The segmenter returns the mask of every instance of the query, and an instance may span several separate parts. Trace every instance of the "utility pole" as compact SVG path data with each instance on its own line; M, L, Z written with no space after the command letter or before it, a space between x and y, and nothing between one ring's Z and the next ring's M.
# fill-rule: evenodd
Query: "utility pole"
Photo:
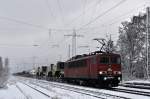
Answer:
M36 66L36 56L34 56L32 57L33 61L32 59L33 63L33 67L35 70Z
M68 59L70 59L70 43L68 46Z
M51 40L51 29L49 29L49 40Z
M79 37L83 37L83 35L78 35L76 34L76 30L74 28L73 33L74 34L63 35L66 36L72 36L72 56L75 56L76 54L76 38Z
M149 25L150 21L150 7L147 7L147 12L146 10L147 14L147 15L146 19L147 17L146 22L146 30L147 28L146 32L147 30L146 35L146 61L147 73L147 77L149 80L149 36L150 36L149 32L150 24Z
M59 61L62 61L62 55L60 53L59 57Z

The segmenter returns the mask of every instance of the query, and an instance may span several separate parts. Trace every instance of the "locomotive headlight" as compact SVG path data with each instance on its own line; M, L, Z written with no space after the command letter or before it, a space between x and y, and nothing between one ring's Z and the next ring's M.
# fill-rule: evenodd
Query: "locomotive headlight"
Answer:
M121 79L119 76L118 78L119 82Z
M104 73L102 72L101 70L99 73L100 75Z
M107 77L104 77L104 80L107 80Z
M121 74L121 71L118 71L118 74Z

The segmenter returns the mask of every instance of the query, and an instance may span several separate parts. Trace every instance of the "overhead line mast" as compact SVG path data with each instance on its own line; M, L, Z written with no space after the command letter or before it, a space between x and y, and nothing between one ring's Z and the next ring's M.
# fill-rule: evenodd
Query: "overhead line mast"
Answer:
M63 35L66 36L71 36L72 38L72 56L75 56L76 54L76 38L79 37L83 37L83 35L78 35L76 34L76 30L74 28L73 33L74 34Z

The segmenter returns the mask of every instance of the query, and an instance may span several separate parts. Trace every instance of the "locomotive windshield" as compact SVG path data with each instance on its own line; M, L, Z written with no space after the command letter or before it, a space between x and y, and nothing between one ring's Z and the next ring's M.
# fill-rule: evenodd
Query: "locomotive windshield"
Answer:
M103 64L120 64L121 62L120 57L116 56L118 57L114 56L109 56L111 57L107 56L103 56L101 57L100 58L100 63Z
M109 62L109 57L101 57L100 59L100 63L104 64L108 64Z
M112 64L120 64L121 62L121 61L120 57L111 57L110 60Z

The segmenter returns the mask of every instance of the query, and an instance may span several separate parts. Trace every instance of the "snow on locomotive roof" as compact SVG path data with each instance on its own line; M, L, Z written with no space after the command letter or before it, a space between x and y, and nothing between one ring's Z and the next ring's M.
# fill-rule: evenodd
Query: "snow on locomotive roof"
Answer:
M92 52L88 54L77 55L73 57L66 61L66 62L73 61L81 59L83 59L95 56L96 55L101 55L99 54L104 55L120 55L118 54L112 53L99 51L94 51L96 52Z

